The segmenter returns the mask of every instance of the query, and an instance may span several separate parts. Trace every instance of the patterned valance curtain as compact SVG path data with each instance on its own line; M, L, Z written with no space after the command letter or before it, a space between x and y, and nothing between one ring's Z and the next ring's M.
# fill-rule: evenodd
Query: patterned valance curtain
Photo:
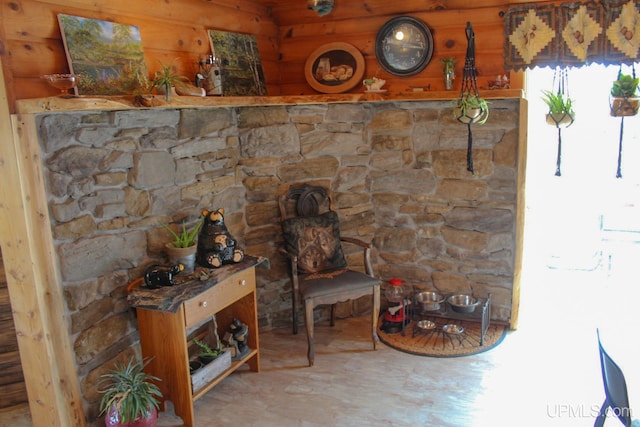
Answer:
M640 49L640 11L636 0L601 0L596 3L595 1L537 5L529 4L510 8L505 14L505 70L514 70L549 66L553 67L562 66L576 67L593 63L608 64L632 64L638 61Z

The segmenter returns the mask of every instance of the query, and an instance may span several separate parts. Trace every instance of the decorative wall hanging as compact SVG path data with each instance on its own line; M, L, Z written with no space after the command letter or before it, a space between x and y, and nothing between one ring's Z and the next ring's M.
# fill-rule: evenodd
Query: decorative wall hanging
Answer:
M305 78L311 87L321 93L342 93L347 91L360 84L365 71L365 61L361 52L351 44L339 42L334 42L318 47L307 59L305 65Z
M216 57L222 59L220 68L222 85L222 94L226 96L261 96L267 94L266 86L261 61L255 36L251 35L214 30L208 30L212 52Z
M622 73L622 65L618 72L617 79L613 82L610 94L610 113L612 117L621 117L619 137L618 156L616 178L622 178L621 166L622 158L622 150L624 126L624 121L625 117L637 115L638 111L638 103L637 90L640 79L636 76L635 67L632 67L632 75L626 75Z
M473 123L484 124L488 118L489 114L489 108L487 102L479 96L477 86L477 71L475 67L475 35L471 23L467 21L467 26L465 30L468 44L466 53L462 86L459 98L455 101L454 108L454 117L460 122L467 125L468 131L467 162L467 170L473 174L474 170L472 148L473 143L471 126Z
M562 140L562 129L571 125L575 119L575 112L573 111L572 100L569 96L568 89L568 70L565 68L557 67L554 74L552 90L543 91L544 97L542 98L549 108L549 112L545 115L547 124L557 127L558 137L558 144L555 176L561 176L561 162Z
M76 95L107 95L130 94L143 92L149 88L149 78L147 68L145 63L142 43L138 27L105 21L62 14L58 14L58 19L61 30L65 51L71 72L79 76L77 86L74 90Z
M376 58L379 64L389 73L398 76L411 76L417 74L423 70L431 60L434 49L433 42L433 37L427 25L418 19L408 16L400 16L391 19L385 23L377 33L375 45Z
M540 6L533 4L509 8L505 15L505 70L513 70L550 66L580 66L590 63L613 64L631 64L640 58L640 12L635 0L600 0L599 4L594 1L566 3L558 6L550 4Z

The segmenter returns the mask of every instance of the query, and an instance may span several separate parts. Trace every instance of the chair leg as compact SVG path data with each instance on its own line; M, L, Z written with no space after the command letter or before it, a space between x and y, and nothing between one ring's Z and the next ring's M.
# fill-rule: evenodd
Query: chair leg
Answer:
M372 329L373 349L376 350L379 343L379 337L377 332L378 322L380 307L380 285L373 286L373 295L372 318Z
M299 297L297 294L297 292L293 291L292 294L292 332L295 336L298 332L298 318L297 314L298 306L298 301Z
M331 327L335 326L336 309L336 305L338 304L332 304L331 306L330 321L330 325Z
M309 364L310 367L314 365L314 317L313 319L314 301L311 299L305 299L305 322L307 334L308 342L308 351L307 355Z
M606 413L609 406L608 398L607 400L606 398L601 407L598 415L595 420L594 427L603 427L605 423L606 419Z

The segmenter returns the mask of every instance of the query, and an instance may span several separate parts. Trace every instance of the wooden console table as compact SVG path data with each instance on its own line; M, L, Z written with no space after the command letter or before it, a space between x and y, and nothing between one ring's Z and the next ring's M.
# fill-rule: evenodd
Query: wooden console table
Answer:
M193 427L195 423L193 403L226 377L245 364L253 371L258 372L260 368L255 273L255 266L268 263L268 259L246 256L242 263L226 265L218 269L201 270L185 278L176 277L177 285L158 289L134 288L128 296L130 304L136 308L143 357L151 359L144 371L162 379L158 384L162 393L164 401L169 400L173 403L176 415L180 416L187 427ZM247 343L251 350L245 357L232 363L230 368L198 389L192 389L189 366L188 341L189 333L213 318L214 314L217 320L219 335L223 336L227 327L235 317L248 326L249 331ZM204 281L199 275L203 273L207 274Z

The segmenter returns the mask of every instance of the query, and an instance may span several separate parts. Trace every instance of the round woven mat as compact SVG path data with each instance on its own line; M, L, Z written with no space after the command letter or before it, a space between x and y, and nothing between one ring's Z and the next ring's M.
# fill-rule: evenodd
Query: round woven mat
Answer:
M500 344L506 335L507 326L490 323L484 339L484 345L480 346L481 330L481 323L459 320L452 321L444 318L426 317L437 324L433 330L426 331L417 327L416 320L405 326L404 337L402 333L389 334L381 330L383 320L381 316L378 323L378 334L382 342L398 350L412 354L433 357L457 357L477 354L491 349ZM464 327L464 332L459 335L452 335L444 333L442 327L448 323L452 323Z

